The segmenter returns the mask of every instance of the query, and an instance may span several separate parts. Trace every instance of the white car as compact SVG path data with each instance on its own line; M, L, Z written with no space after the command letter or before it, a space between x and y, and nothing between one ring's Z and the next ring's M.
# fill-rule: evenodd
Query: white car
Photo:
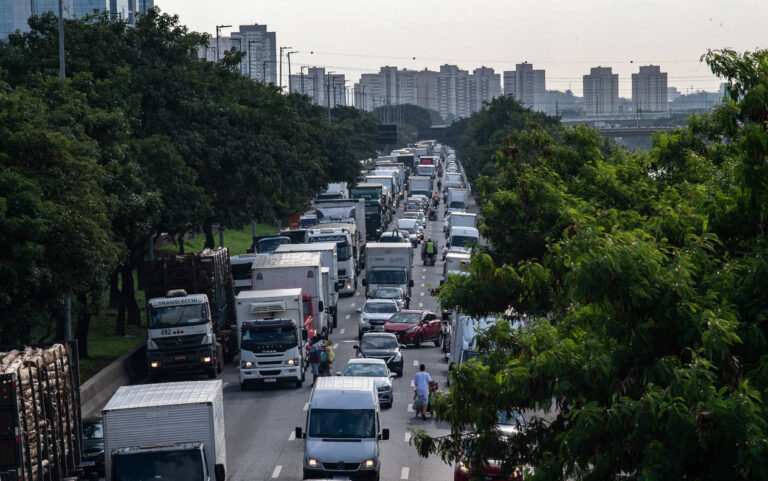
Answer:
M397 230L408 233L410 239L413 246L417 246L420 242L422 237L423 226L421 222L417 219L409 218L402 218L397 221Z
M365 332L384 332L384 325L389 319L393 315L399 311L398 303L393 299L367 299L363 307L356 310L360 314L359 323L359 338L361 338Z
M345 376L353 376L372 377L377 390L380 406L387 408L391 408L393 403L394 393L392 379L393 376L387 366L385 360L372 358L349 359L343 375ZM336 375L342 375L340 371Z
M401 218L414 218L419 220L424 224L426 220L426 217L423 211L420 211L416 212L405 212L402 216Z

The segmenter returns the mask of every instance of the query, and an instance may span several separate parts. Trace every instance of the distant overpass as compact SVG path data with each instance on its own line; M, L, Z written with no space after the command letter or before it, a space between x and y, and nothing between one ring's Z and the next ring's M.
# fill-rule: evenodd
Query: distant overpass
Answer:
M602 127L597 129L600 134L606 137L650 137L654 132L661 131L670 131L675 127Z

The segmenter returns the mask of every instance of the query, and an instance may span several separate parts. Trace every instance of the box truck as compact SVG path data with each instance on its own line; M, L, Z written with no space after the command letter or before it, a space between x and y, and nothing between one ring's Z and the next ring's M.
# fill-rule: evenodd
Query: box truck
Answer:
M318 243L310 243L283 245L276 250L276 253L309 252L318 252L321 256L321 262L324 279L323 286L323 299L326 310L330 316L333 327L337 327L338 313L338 303L339 289L343 286L340 281L338 275L338 250L336 242L322 242Z
M408 305L411 297L411 289L414 284L412 277L413 249L410 244L404 243L370 243L366 251L367 261L366 278L362 281L366 289L366 294L371 296L379 287L397 287L402 290L406 298L406 302Z

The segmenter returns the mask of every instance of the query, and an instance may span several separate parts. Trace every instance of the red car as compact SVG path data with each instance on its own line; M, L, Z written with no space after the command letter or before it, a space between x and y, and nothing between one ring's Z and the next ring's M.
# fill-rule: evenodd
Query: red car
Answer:
M513 473L507 478L502 477L500 465L492 460L480 475L480 479L498 481L523 481L523 476L522 471L515 469ZM469 481L472 477L472 472L469 466L463 463L458 463L454 472L454 481Z
M394 314L385 324L383 329L387 332L394 333L400 343L407 344L414 344L419 348L424 341L433 341L437 347L442 347L442 335L441 322L435 313L429 311L417 310L402 310Z

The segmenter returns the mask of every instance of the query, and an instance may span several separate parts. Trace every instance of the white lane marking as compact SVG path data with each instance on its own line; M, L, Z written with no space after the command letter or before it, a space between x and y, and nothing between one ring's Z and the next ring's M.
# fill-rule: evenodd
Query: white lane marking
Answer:
M425 272L427 271L426 268L422 268L422 271Z
M413 363L414 366L417 367L419 366L417 365L419 365L417 360L414 360Z
M346 320L350 319L350 314L347 314L345 318Z
M278 478L282 469L282 467L281 465L277 465L274 470L271 477L274 479L274 478ZM405 477L404 479L406 479Z
M423 303L419 303L419 307L423 307Z
M411 434L410 432L406 432L405 435L405 442L407 443L409 442L411 438Z
M355 340L340 340L342 341L338 341L336 342L347 343L355 343L359 341Z
M344 328L340 329L340 330L339 334L343 335L345 332L345 328Z
M426 293L422 292L421 291L420 296L424 296L425 294Z
M422 282L421 287L425 287L425 283L424 285Z
M353 303L355 302L351 303L351 307L355 307L355 303Z
M291 431L291 432L289 436L288 440L291 441L295 440L295 431Z
M407 406L407 412L412 413L416 412L414 411L412 403L409 402Z
M413 380L410 381L410 386L413 387L415 387L415 384Z
M401 478L399 479L405 480L409 479L409 468L407 467L402 467L401 474Z
M422 276L422 279L425 279L426 277L427 276Z
M303 411L307 411L309 407L310 403L308 402L304 404Z

